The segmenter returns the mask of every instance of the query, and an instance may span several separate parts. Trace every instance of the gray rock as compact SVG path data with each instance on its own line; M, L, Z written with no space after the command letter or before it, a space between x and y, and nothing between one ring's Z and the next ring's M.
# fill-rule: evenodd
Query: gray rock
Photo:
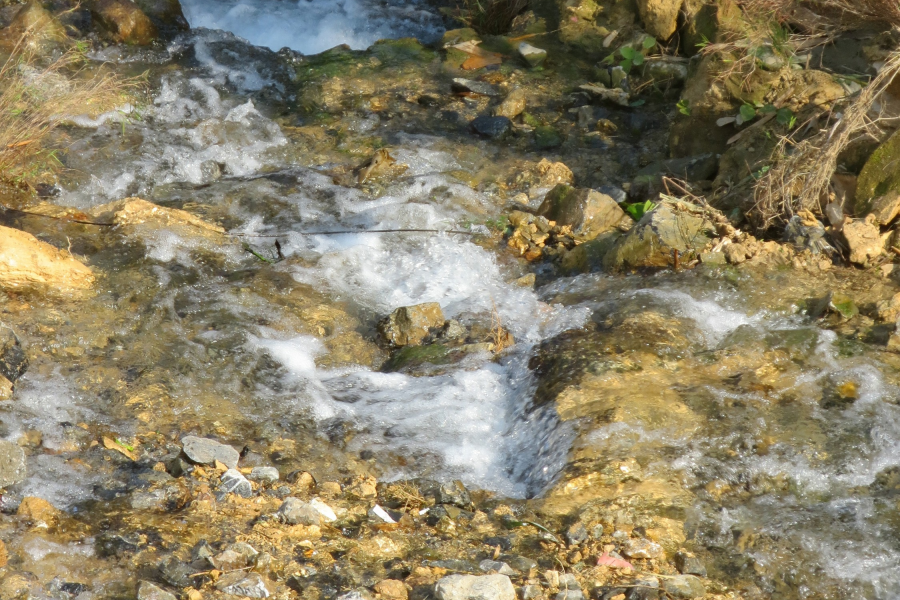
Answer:
M588 532L583 523L577 522L568 528L566 535L567 540L570 545L577 545L585 541L588 537Z
M659 544L643 538L626 540L622 552L627 558L651 559L660 557L663 553L663 549Z
M192 462L201 464L212 465L218 460L231 470L236 467L240 458L239 452L230 446L208 438L202 438L194 436L185 436L181 441L184 453Z
M625 222L630 222L630 219L614 199L595 190L584 188L576 188L560 183L548 193L536 213L560 225L569 225L577 235L591 239L602 233L613 230Z
M521 588L521 596L522 600L537 600L543 596L543 592L541 586L537 585L526 585Z
M707 573L706 569L702 561L691 553L682 551L675 554L674 561L676 567L681 574L694 575L702 577L706 577Z
M27 472L25 458L25 454L22 448L10 441L6 440L0 440L0 488L4 488L20 482L25 479Z
M471 496L463 483L458 480L452 482L441 484L435 495L435 500L437 504L448 504L464 508L470 508L472 504Z
M716 227L702 213L673 208L667 204L662 204L655 209L645 214L626 235L622 236L604 256L603 265L606 270L618 270L638 268L652 268L673 267L676 250L680 261L685 261L691 258L693 254L707 245L716 234Z
M192 567L173 556L170 556L159 563L158 567L160 574L165 581L171 585L178 587L188 587L194 584L193 578L191 576L194 572Z
M470 124L473 131L482 136L493 139L499 139L506 135L512 128L512 123L509 118L501 116L481 116L473 120Z
M252 598L268 598L270 594L261 576L256 573L237 572L224 575L216 582L216 589L225 593L240 596Z
M678 82L682 82L687 78L688 72L688 61L679 59L675 57L660 57L662 58L648 59L644 64L644 74L656 81Z
M488 96L499 96L501 95L497 88L488 83L470 80L462 78L454 78L450 87L454 93L473 93Z
M646 576L637 578L629 589L626 595L626 600L657 600L659 597L659 579L651 576Z
M137 600L177 600L175 595L167 591L148 581L141 581L139 584L137 594Z
M612 185L604 185L597 188L597 191L610 197L616 202L621 204L627 200L627 193L619 187Z
M284 500L277 513L279 518L287 524L319 525L325 522L331 522L336 520L336 516L331 508L326 504L317 498L309 502L303 501L295 497L289 497Z
M525 42L521 42L517 48L517 51L520 57L531 67L536 67L543 63L547 57L547 51L536 47Z
M516 600L515 590L509 578L505 575L496 574L483 576L463 575L452 575L441 578L435 585L435 595L438 600Z
M503 562L486 559L479 562L479 568L485 572L495 572L503 575L514 576L517 574L509 565Z
M572 590L576 590L581 591L581 588L574 574L570 573L563 573L559 575L559 582L558 587L561 589Z
M561 589L555 597L555 600L584 600L585 597L581 589Z
M0 324L0 374L11 382L15 382L18 378L22 376L27 369L28 365L28 360L20 341L12 329L4 325Z
M374 595L368 590L364 588L352 590L342 593L335 597L335 600L374 600Z
M219 488L219 493L234 493L245 498L252 497L253 493L252 487L250 483L237 469L231 468L224 473L221 478Z
M700 598L706 595L706 589L702 582L696 577L692 575L682 575L666 578L663 582L663 589L671 598L682 599Z
M397 308L387 317L380 322L378 326L381 334L387 342L394 346L412 346L421 345L425 339L432 331L443 327L445 322L443 313L438 303L425 303L417 305Z
M538 563L534 560L527 557L515 555L500 555L499 559L505 562L518 571L528 573L531 569L535 569L538 567Z
M254 481L266 484L271 484L279 480L280 474L277 468L273 467L254 467L251 471L248 478L250 481Z
M494 111L494 115L500 117L505 117L509 119L513 119L524 111L526 106L526 96L524 90L520 88L514 88L498 107Z

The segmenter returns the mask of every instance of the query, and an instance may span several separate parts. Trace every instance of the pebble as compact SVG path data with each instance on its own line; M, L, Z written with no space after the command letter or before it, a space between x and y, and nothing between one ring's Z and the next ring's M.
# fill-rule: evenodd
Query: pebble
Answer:
M273 467L254 467L248 477L249 481L254 481L266 484L271 484L279 480L280 474L277 468Z
M25 454L22 448L15 443L7 440L0 440L0 488L8 487L22 481L26 478L27 472L25 458Z
M500 92L495 87L488 83L470 80L462 78L454 78L450 87L454 93L474 93L486 96L499 96Z
M229 594L251 598L268 598L270 593L260 575L256 573L235 572L228 574L222 576L216 584L216 589Z
M456 506L462 508L469 508L472 504L471 496L464 484L460 481L456 481L441 484L434 496L437 504L447 504Z
M208 438L202 438L194 436L187 436L181 439L183 452L189 459L195 463L211 465L218 461L232 469L236 467L240 458L240 454L233 447Z
M498 139L502 137L508 133L512 127L512 123L509 118L501 116L481 116L473 120L470 125L473 130L478 134L487 138Z
M578 522L569 527L566 534L567 539L570 545L577 545L585 541L588 537L588 532L582 522Z
M495 572L503 575L514 576L517 574L509 565L503 562L487 559L480 561L479 565L480 569L485 572Z
M535 585L526 585L521 588L521 594L522 600L535 600L542 597L543 594L542 589L539 585Z
M700 598L706 595L706 589L702 582L696 577L692 575L682 575L666 578L663 582L663 589L671 598L682 599Z
M662 556L663 550L660 545L643 538L629 539L624 545L622 553L629 558L653 559Z
M505 575L496 574L483 576L463 575L452 575L441 578L435 585L434 591L438 600L516 600L515 590L509 578Z
M192 586L194 582L191 576L195 571L191 566L179 560L175 556L170 556L159 563L158 569L163 579L171 585L178 587L187 587Z
M559 581L558 586L560 589L575 590L581 591L581 587L574 574L570 573L559 574Z
M338 520L332 508L319 499L315 498L309 502L305 502L295 497L288 497L284 501L278 511L278 515L285 523L290 524L319 525L323 522L332 522Z
M152 583L147 581L141 581L139 584L137 594L137 600L176 600L176 596Z
M404 583L401 580L387 579L379 582L374 586L375 592L380 595L386 600L407 600L408 596L408 592Z
M677 552L674 558L675 566L681 574L692 575L696 575L702 577L706 577L707 573L706 569L702 561L692 554L687 552Z
M247 498L252 497L253 493L252 487L247 478L236 469L230 468L222 475L219 490L220 494L234 493L242 497Z
M547 56L547 51L536 47L525 42L521 42L517 48L519 55L532 67L536 67L543 63Z

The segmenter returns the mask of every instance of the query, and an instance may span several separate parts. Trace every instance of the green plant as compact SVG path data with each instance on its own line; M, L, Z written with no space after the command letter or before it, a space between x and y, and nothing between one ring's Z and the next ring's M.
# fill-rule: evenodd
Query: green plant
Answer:
M618 64L626 73L630 71L633 66L639 66L644 63L647 55L656 45L656 41L653 37L645 36L637 47L633 44L621 46L617 51L622 60ZM616 53L612 53L605 58L602 62L611 65L616 63Z
M740 108L738 113L735 118L735 123L739 126L752 120L761 115L775 115L775 119L778 124L785 126L789 129L793 129L796 124L796 117L791 109L786 107L778 108L771 104L754 103L756 104L744 103Z
M691 116L691 110L689 101L686 99L681 99L676 105L680 114L687 116Z
M643 202L627 203L623 205L625 212L631 216L635 221L639 221L645 214L653 210L657 205L649 200Z

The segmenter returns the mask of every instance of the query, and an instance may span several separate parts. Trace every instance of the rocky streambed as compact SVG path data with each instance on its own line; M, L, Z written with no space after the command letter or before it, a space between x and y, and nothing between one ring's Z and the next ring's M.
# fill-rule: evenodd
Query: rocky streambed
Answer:
M726 152L677 151L684 140L713 143L725 128L701 122L726 104L678 104L687 62L654 54L635 18L615 30L647 56L647 68L628 74L621 65L599 65L590 50L616 40L606 16L582 3L556 7L581 28L581 37L544 35L561 13L534 7L506 37L453 29L439 41L383 40L362 51L340 46L315 55L261 48L223 31L193 29L161 9L144 6L147 41L132 36L99 4L59 15L44 11L98 42L88 54L94 68L147 75L147 98L106 114L73 115L55 134L66 169L32 195L5 188L0 238L0 598L250 598L492 600L694 598L892 598L898 594L896 531L898 444L897 282L882 243L890 237L889 196L875 204L878 215L835 224L814 213L796 215L783 238L754 236L714 191L745 178L735 170L761 139L747 134ZM837 102L853 88L846 80L788 66L766 89L776 95L804 80L791 106ZM2 9L7 28L20 27L26 13L17 4ZM682 96L716 89L698 83L690 78Z

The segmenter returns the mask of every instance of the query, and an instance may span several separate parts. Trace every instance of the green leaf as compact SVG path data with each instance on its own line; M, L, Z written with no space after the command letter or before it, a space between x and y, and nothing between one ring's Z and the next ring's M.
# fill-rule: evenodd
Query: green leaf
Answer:
M740 115L743 121L747 122L753 119L756 115L756 109L752 105L748 104L743 104L740 109Z
M656 45L656 40L649 36L644 38L642 42L642 46L645 50L649 50Z
M690 116L691 114L690 102L686 99L681 99L676 105L680 113L686 116Z
M608 55L605 58L600 61L603 64L612 65L615 61L615 55L616 54L612 53Z
M626 73L630 71L632 67L632 60L628 59L621 61L620 65L622 68Z
M630 107L639 107L644 105L646 101L643 99L639 99L634 101L629 104Z
M786 108L782 108L777 111L776 116L776 120L778 124L785 125L789 125L794 118L794 114L790 109Z
M639 221L644 215L654 209L657 206L652 201L648 200L644 202L633 203L624 205L625 212L631 216L635 221Z
M777 109L776 109L774 105L770 104L767 104L759 108L759 113L762 114L768 114L775 113Z
M644 63L644 55L640 53L636 53L632 60L632 61L635 66L639 66Z
M622 57L629 60L634 59L637 54L638 54L635 49L629 46L624 46L618 50Z

